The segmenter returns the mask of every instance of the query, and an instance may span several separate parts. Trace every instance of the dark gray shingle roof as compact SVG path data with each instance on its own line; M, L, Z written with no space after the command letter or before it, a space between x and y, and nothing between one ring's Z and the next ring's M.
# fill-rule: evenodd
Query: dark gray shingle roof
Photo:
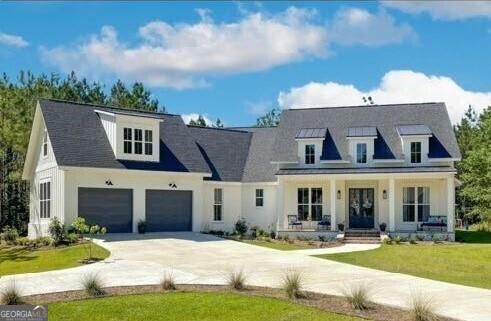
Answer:
M243 182L269 182L276 181L275 173L277 168L276 164L271 164L271 162L277 127L271 127L269 128L254 128L244 129L252 132L253 134L249 150L248 157L246 162L242 179Z
M328 132L324 145L322 159L336 159L349 160L349 154L346 136L346 129L352 127L377 127L377 137L375 141L375 158L391 159L396 158L402 158L402 150L400 137L397 131L397 125L419 125L423 124L431 128L433 137L430 138L430 157L447 157L460 158L460 153L444 103L429 103L424 104L375 105L369 106L343 107L303 109L292 109L283 111L278 129L274 146L273 161L284 162L297 161L297 148L294 142L296 133L303 128L327 128Z
M181 117L176 115L141 112L132 111L133 115L157 117L163 120L160 124L160 162L125 161L116 159L101 122L95 110L110 112L120 112L131 113L120 109L107 107L52 100L39 100L40 106L47 128L58 165L63 166L128 169L187 172L197 172L210 173L210 170L197 147L193 137L189 133Z
M399 125L398 127L397 125L397 130L400 136L423 135L431 135L432 133L428 126L424 125Z

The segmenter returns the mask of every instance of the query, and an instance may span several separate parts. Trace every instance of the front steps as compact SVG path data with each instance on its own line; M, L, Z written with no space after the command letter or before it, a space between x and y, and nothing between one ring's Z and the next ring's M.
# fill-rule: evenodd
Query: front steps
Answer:
M346 243L352 243L373 244L377 244L381 242L380 233L379 231L363 230L349 230L344 233L344 237L343 242Z

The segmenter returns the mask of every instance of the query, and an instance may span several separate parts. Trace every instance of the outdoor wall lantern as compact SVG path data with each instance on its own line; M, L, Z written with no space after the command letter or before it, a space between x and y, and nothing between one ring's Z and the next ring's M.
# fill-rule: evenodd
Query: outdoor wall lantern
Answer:
M170 182L172 183L169 183L169 187L171 188L175 188L173 189L177 188L177 186L174 182Z
M109 179L105 181L105 184L109 186L113 186L113 184L111 180Z
M383 195L383 199L387 199L387 191L385 190L384 189L382 195L383 193L382 197Z
M338 190L337 193L337 199L340 200L341 198L341 190Z

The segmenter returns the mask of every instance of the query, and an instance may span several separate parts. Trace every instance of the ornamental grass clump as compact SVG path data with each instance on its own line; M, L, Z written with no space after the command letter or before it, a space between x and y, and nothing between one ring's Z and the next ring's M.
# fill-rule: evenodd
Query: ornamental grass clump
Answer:
M7 305L19 305L24 304L24 300L22 298L20 291L17 287L14 281L13 281L3 289L0 294L1 302L2 304Z
M302 274L298 271L293 270L285 273L283 277L282 284L282 286L286 293L289 298L294 299L300 298L303 297L302 288L303 290L303 283L304 283Z
M162 289L168 291L172 290L176 290L177 288L174 277L172 273L164 273L164 275L162 279L160 284L161 284Z
M105 293L102 282L100 278L97 274L89 274L83 277L82 284L86 293L91 296L96 297L103 296Z
M440 319L436 316L435 309L434 301L426 296L420 293L412 294L410 302L410 309L411 319L414 321L437 321Z
M232 289L239 290L244 290L246 287L246 275L242 269L241 270L235 271L231 271L227 276L227 283Z
M345 289L344 294L348 302L354 309L359 310L364 310L368 309L370 300L370 292L368 286L364 284L354 284Z

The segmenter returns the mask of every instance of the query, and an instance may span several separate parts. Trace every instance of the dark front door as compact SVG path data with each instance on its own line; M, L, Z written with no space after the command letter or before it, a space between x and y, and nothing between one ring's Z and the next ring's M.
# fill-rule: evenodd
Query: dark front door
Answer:
M192 191L160 190L146 190L146 215L147 231L152 232L177 231L192 231Z
M374 188L350 188L349 191L349 228L362 228L369 229L374 227Z

